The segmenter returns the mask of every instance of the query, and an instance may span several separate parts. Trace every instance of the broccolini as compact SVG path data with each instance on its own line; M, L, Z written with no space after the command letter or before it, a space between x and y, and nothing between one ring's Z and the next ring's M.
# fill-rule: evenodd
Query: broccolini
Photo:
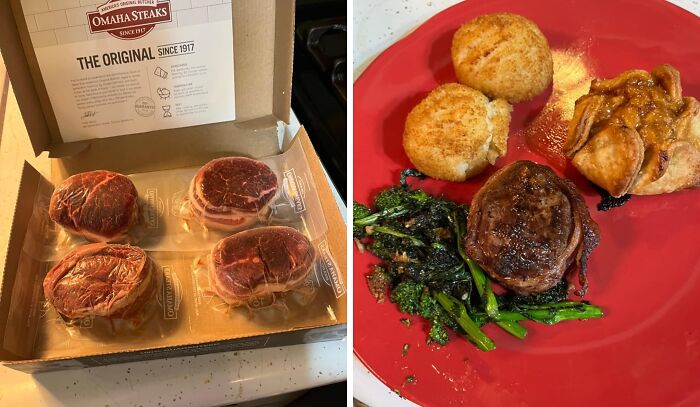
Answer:
M600 318L603 310L586 302L567 301L568 284L565 280L546 292L535 296L519 296L512 294L496 295L491 288L491 282L479 265L467 256L462 245L469 208L442 198L430 196L420 189L412 189L408 183L408 178L424 176L415 170L404 170L401 174L400 184L380 191L373 201L374 209L353 202L353 234L358 246L366 249L384 262L367 277L369 287L377 300L382 303L386 291L390 292L390 299L403 313L420 316L430 322L427 343L447 344L450 330L468 339L480 349L486 351L494 349L496 344L480 329L485 324L494 323L515 337L522 339L527 331L520 321L530 320L546 324L553 324L564 320Z

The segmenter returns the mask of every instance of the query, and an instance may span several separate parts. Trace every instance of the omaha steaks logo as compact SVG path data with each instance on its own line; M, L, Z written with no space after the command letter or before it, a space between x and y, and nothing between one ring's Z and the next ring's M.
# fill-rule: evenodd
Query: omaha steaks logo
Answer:
M296 175L294 168L284 171L283 191L288 201L293 207L295 213L300 213L304 212L306 208L305 206L304 197L305 193L304 186L302 179Z
M146 204L143 209L143 215L147 228L152 229L157 229L159 226L159 220L160 214L164 213L164 202L158 195L158 188L150 188L146 190L145 200L146 198Z
M318 245L318 251L317 264L320 268L322 277L325 283L333 288L336 298L339 298L346 293L344 282L336 263L332 255L327 241L323 240Z
M182 299L182 288L179 280L177 276L173 271L171 266L162 266L163 277L162 292L158 299L158 301L163 308L164 315L163 316L165 320L176 320L178 317L178 313Z
M109 0L108 2L98 7L96 11L86 13L91 33L107 32L116 38L127 40L141 38L150 32L156 24L171 22L171 13L169 0Z

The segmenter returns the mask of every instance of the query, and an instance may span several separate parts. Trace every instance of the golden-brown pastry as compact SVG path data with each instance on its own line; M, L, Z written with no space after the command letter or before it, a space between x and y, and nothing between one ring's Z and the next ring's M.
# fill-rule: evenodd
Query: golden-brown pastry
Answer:
M491 101L480 92L464 85L452 83L442 85L435 89L410 112L406 121L403 137L403 146L410 160L417 169L430 177L452 181L461 181L480 172L506 153L511 106L503 99Z
M572 163L584 176L616 197L628 194L648 195L671 192L700 185L700 103L692 97L682 97L679 71L669 65L660 65L651 72L640 70L625 71L613 79L603 80L599 79L593 80L589 93L578 99L564 148L566 155L573 158Z
M625 194L628 190L641 168L644 156L644 144L636 131L625 127L609 126L594 135L579 151L572 160L575 167L585 174L587 178L607 191L612 195L618 197Z
M553 74L553 61L548 42L536 24L524 17L507 12L480 16L466 23L457 30L453 37L451 51L453 63L459 82L478 90L492 98L502 98L512 103L528 100L543 92L552 82Z

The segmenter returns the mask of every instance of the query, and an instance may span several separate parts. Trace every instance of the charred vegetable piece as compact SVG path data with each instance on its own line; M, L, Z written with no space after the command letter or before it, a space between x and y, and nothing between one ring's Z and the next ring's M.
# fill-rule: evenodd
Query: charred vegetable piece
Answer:
M437 300L449 313L452 317L456 319L461 328L466 332L468 339L476 345L481 351L489 351L495 349L495 345L491 339L483 333L466 312L466 309L462 303L456 299L448 295L441 292L437 292L433 294Z
M373 272L367 276L367 281L370 291L378 303L383 303L385 299L385 295L389 290L391 282L391 276L387 272L385 268L381 266L375 266Z

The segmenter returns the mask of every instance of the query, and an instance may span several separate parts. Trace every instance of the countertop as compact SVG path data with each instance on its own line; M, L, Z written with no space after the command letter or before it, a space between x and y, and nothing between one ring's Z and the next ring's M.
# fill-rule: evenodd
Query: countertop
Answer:
M353 75L355 80L373 60L384 50L392 44L409 33L432 16L448 7L461 2L457 0L395 0L391 1L375 0L354 0L353 5ZM384 406L415 406L415 404L398 396L375 377L355 356L353 366L353 396L357 399L371 407ZM700 16L700 0L668 0L673 3Z
M106 406L210 406L243 403L238 405L254 405L244 402L265 398L266 402L285 400L291 401L293 392L346 380L347 372L347 341L338 341L246 351L229 352L191 357L175 358L31 375L0 366L0 405L14 406L93 405ZM13 206L17 196L20 171L23 161L27 160L45 176L49 177L50 165L46 152L38 157L34 157L15 98L6 78L4 65L0 59L0 182L4 190L0 197L0 247L6 247ZM294 134L300 125L294 116L286 134ZM345 207L336 192L336 199L344 214ZM5 263L5 250L0 252L0 265Z

